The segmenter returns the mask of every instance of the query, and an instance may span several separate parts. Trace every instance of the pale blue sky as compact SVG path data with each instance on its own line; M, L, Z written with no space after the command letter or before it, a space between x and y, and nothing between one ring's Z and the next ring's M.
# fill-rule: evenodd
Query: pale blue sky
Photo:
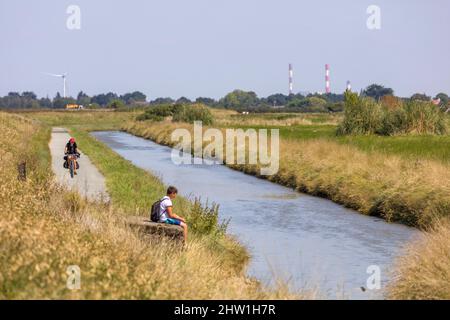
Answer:
M372 83L380 83L394 88L397 94L407 96L419 91L434 95L442 91L450 93L450 1L446 0L340 0L297 1L291 0L136 0L118 1L96 0L0 0L0 96L12 91L32 90L40 96L53 96L62 89L60 79L45 76L41 72L68 73L68 94L73 96L82 90L92 95L109 91L121 93L137 90L143 91L152 99L159 96L186 97L208 96L217 98L236 88L255 91L260 97L279 92L287 94L287 67L290 62L294 65L294 91L324 91L324 63L330 63L331 69L332 92L344 91L346 80L350 80L356 91ZM66 27L66 9L71 3L81 7L81 30L70 31ZM371 3L381 7L381 30L375 31L366 28L367 8Z

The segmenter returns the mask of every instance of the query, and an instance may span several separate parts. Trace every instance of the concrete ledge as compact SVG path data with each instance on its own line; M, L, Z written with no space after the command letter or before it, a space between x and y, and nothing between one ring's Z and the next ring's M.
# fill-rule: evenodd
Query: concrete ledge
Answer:
M164 236L177 240L183 241L183 231L182 227L178 226L152 222L148 217L136 216L132 216L127 219L127 223L132 229L136 230L140 233L145 235Z

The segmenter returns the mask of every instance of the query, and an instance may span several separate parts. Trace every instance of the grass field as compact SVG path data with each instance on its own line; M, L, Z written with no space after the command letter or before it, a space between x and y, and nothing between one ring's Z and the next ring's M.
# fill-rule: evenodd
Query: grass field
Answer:
M0 113L0 156L2 162L0 196L1 215L0 226L0 298L5 299L237 299L267 299L300 298L302 295L293 295L283 286L273 290L261 287L257 282L246 277L243 271L247 257L245 250L237 243L223 234L206 232L200 228L194 232L187 248L181 249L168 240L143 241L125 226L124 218L131 213L144 213L135 204L124 200L126 196L138 201L141 197L148 199L164 191L164 186L154 177L136 168L92 139L82 128L93 127L114 128L115 124L103 122L101 126L95 126L95 118L84 120L86 113L75 115L55 115L55 120L47 114L34 116L54 125L63 125L58 119L83 119L82 124L72 123L73 134L82 142L84 149L107 177L109 188L116 186L110 190L114 203L110 206L87 202L74 193L67 192L53 184L48 146L51 127L22 116ZM76 264L81 268L81 290L72 291L67 288L67 267ZM17 163L24 158L28 160L28 180L24 182L17 179ZM176 204L187 210L202 210L181 197ZM196 212L190 219L202 218L203 214Z
M136 112L123 112L101 111L73 111L59 112L46 111L42 112L22 112L21 115L38 120L49 126L59 126L83 129L86 130L94 130L98 131L105 130L112 130L119 129L124 122L129 121L135 118L137 114Z
M450 163L450 135L444 135L440 136L434 135L414 135L392 136L358 135L360 136L336 136L336 130L337 126L330 123L334 118L329 121L324 120L321 124L316 122L310 124L280 125L262 125L260 122L253 120L256 124L252 125L237 121L229 122L225 124L218 123L220 127L239 128L247 129L251 128L258 129L279 129L281 138L295 140L313 140L321 139L357 147L361 151L397 155L409 159L424 159L440 161L447 164Z

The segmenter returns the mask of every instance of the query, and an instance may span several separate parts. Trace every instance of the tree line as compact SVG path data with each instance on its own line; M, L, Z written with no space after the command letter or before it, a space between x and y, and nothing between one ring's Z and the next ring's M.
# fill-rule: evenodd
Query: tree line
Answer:
M35 109L42 108L63 109L68 104L76 104L84 106L86 108L120 108L128 106L145 105L147 104L147 96L141 92L137 91L120 95L112 92L91 96L80 90L76 98L70 97L62 97L59 92L56 95L52 100L48 97L42 98L38 98L36 94L32 92L10 92L5 96L0 98L0 109Z
M306 94L295 94L287 95L279 93L260 98L254 91L234 90L218 100L208 97L199 97L194 100L183 97L176 99L168 97L159 97L147 102L147 96L141 92L137 91L120 95L112 92L90 96L83 91L79 92L76 98L70 97L64 98L58 93L53 99L47 98L39 98L32 92L11 92L6 96L0 98L0 109L14 109L19 108L24 109L49 108L62 109L68 104L75 104L82 105L86 108L104 108L125 109L135 107L153 105L188 104L194 103L201 104L216 108L222 108L240 111L263 112L275 112L279 111L290 112L339 112L344 110L344 94L331 93L327 94L314 93ZM360 96L373 98L378 101L395 97L394 90L378 84L372 84L360 92ZM449 96L444 93L440 93L433 98L442 108L449 108ZM409 99L413 100L430 101L432 97L422 93L417 93L408 98L397 98L404 100Z

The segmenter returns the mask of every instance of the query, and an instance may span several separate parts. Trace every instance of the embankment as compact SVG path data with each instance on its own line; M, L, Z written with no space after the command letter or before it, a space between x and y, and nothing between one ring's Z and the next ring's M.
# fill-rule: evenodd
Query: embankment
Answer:
M409 245L405 254L397 261L394 275L394 279L388 288L387 293L387 298L391 299L412 300L450 300L450 222L448 220L436 221L433 226L424 234L422 239Z

